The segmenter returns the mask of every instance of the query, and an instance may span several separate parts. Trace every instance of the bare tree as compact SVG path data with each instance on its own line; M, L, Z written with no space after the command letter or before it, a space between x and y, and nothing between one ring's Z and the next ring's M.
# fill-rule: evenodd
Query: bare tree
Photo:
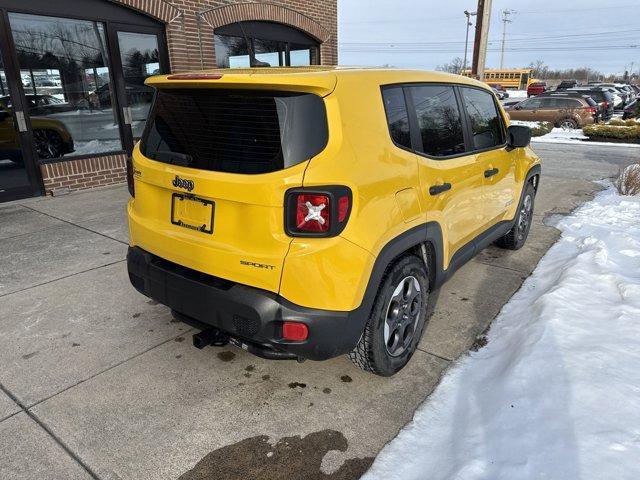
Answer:
M455 57L450 63L446 63L442 65L437 66L435 70L451 73L459 74L462 72L463 64L463 59L459 57Z

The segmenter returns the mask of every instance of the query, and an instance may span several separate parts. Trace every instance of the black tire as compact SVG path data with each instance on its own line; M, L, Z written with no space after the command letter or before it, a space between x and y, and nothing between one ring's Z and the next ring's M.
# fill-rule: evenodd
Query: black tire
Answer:
M59 133L53 130L47 129L34 129L33 134L36 151L40 159L60 158L63 154L63 140Z
M534 208L535 194L535 190L531 182L527 182L515 219L513 227L507 234L496 241L496 245L503 249L518 250L524 245L528 236L531 226Z
M579 126L579 124L575 119L571 118L565 118L559 121L558 120L557 126L560 128L566 128L577 129Z
M356 347L348 355L353 363L364 370L382 376L390 376L396 373L406 365L415 351L422 335L427 318L429 294L429 286L428 273L423 260L416 255L408 254L401 257L387 269L380 285L370 316L363 333Z

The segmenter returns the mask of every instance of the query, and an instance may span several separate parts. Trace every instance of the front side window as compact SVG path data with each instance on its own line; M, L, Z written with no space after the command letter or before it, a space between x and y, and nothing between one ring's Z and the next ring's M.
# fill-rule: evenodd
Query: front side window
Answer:
M79 154L91 154L122 150L117 119L114 109L113 92L107 53L107 45L103 24L98 22L14 13L9 13L11 30L15 44L22 82L29 107L27 113L30 117L36 152L41 159L50 159ZM46 100L45 102L35 102L38 98Z
M397 145L407 148L411 148L410 130L406 105L402 86L383 89L383 98L389 131L392 139Z
M468 88L462 87L461 89L465 108L470 122L472 132L474 149L481 150L501 145L505 142L505 136L502 121L495 102L494 97L491 93L478 89Z
M140 147L142 154L153 160L204 170L248 174L268 173L290 167L313 157L324 149L328 140L328 131L326 113L322 98L314 94L270 91L237 90L193 88L159 90Z
M445 85L426 85L422 86L407 87L411 93L413 105L411 107L415 110L422 143L422 152L428 155L436 157L444 157L459 154L465 152L465 144L461 117L455 95L453 87Z

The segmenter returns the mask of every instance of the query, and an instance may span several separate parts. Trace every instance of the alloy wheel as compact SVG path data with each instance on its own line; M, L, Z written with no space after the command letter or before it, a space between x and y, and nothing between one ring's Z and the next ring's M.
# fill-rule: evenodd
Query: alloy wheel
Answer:
M529 225L531 221L532 214L533 200L531 195L527 195L524 200L519 214L518 221L518 239L521 240L527 232Z
M33 131L34 142L37 154L42 159L57 158L61 156L62 150L62 141L58 133L45 130L38 129Z
M399 282L392 295L386 310L384 329L384 340L386 349L389 355L393 357L399 356L409 348L413 339L420 314L422 310L422 297L419 281L413 276L408 276Z

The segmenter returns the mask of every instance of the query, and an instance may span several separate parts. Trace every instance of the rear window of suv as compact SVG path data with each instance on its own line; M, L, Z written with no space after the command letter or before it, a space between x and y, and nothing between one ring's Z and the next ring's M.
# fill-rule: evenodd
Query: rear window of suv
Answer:
M258 174L271 172L290 167L313 157L324 149L328 140L328 131L325 107L322 98L314 94L289 92L210 89L164 89L157 92L152 112L140 145L142 155L157 161L204 170L246 174Z

